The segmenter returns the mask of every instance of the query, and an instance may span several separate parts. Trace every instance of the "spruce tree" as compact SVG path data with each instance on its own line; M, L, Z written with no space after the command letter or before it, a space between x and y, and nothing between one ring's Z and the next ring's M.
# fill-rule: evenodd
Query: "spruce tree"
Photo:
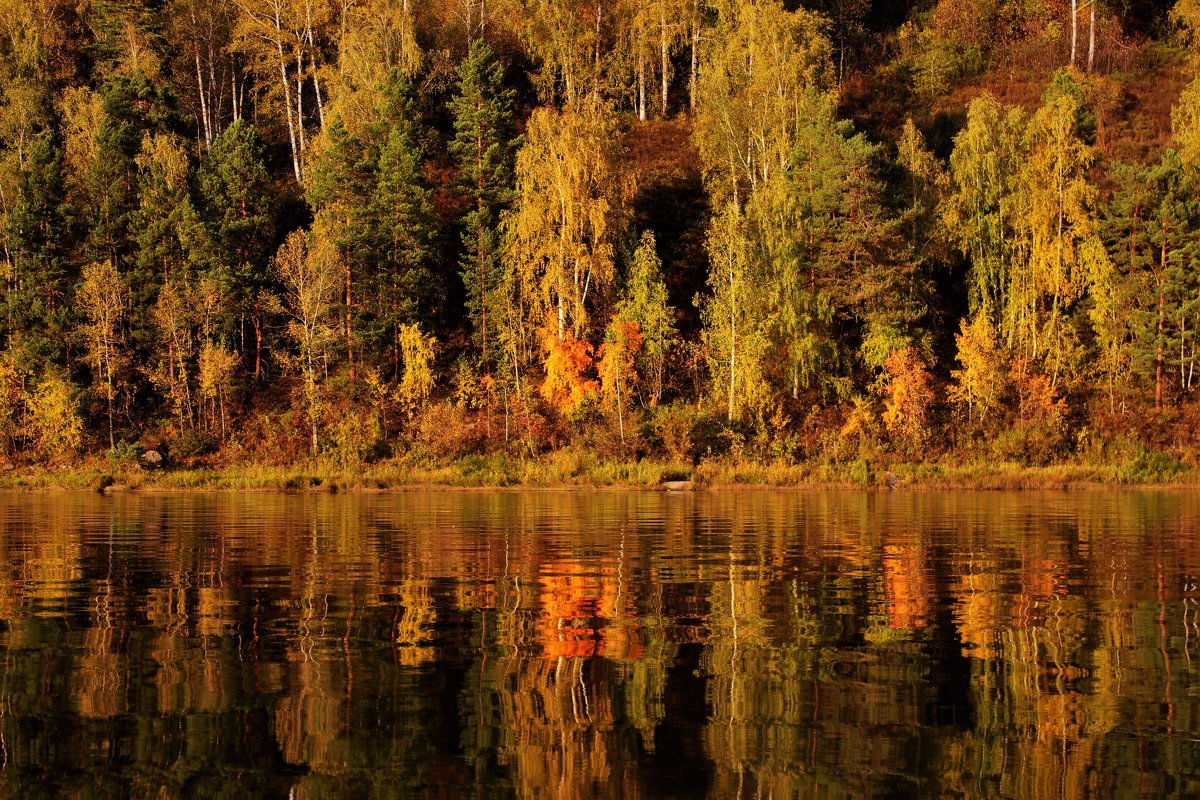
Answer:
M462 221L463 254L460 260L460 272L466 292L466 304L473 328L474 340L485 368L493 359L495 321L489 319L489 309L502 276L499 222L501 215L511 202L514 179L514 156L520 140L514 133L512 105L515 93L503 86L503 71L485 42L477 41L460 67L458 92L450 102L450 110L454 117L455 136L448 147L460 171L458 191L468 203L468 210Z

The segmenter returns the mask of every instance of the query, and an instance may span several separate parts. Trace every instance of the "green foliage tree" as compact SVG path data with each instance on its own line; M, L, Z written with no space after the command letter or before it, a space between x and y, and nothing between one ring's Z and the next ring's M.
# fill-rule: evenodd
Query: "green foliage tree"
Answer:
M503 70L485 42L477 41L459 68L459 87L449 106L454 116L455 136L448 145L461 174L459 190L470 208L463 219L462 243L464 251L459 266L466 293L466 304L482 363L487 366L494 356L488 349L495 338L496 319L489 320L489 310L498 300L496 294L502 277L501 216L511 203L515 153L521 142L513 130L513 105L515 92L503 86Z
M64 361L69 346L72 315L71 295L73 272L69 257L71 210L65 194L61 151L51 134L44 133L31 143L20 174L16 199L6 220L4 239L8 260L7 291L5 299L5 330L11 341L19 341L22 350L34 361Z
M396 72L389 87L388 111L381 121L387 130L378 154L377 178L369 202L376 243L375 254L382 254L383 270L376 273L372 293L378 303L375 318L381 322L374 341L390 342L393 376L400 380L400 366L403 360L401 336L403 325L417 323L431 312L443 293L431 264L436 227L431 191L424 173L425 154L421 139L421 131L408 79Z
M655 235L647 230L642 235L628 268L624 296L616 311L615 319L635 325L642 341L635 354L635 364L639 383L646 390L650 405L657 405L662 398L669 355L677 337L674 309L669 304L667 289L662 273L662 263L658 256Z
M232 308L250 320L254 337L254 376L262 375L265 333L264 294L273 283L270 260L275 233L277 196L266 165L267 148L251 124L239 119L217 136L201 164L197 176L202 215L213 241L216 276L232 296Z

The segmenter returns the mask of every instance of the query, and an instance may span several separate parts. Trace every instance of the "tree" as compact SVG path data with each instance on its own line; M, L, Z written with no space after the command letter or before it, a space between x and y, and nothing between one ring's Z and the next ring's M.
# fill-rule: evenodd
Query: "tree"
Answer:
M166 37L176 54L173 65L176 85L190 87L185 109L199 121L199 133L206 149L210 149L228 121L237 121L243 118L245 99L245 81L231 53L237 10L232 0L170 0L167 10Z
M18 190L4 230L4 249L9 261L5 315L8 336L21 342L22 349L35 360L66 360L72 316L71 293L72 271L68 256L71 212L66 200L61 151L49 133L38 136L31 144L19 175Z
M128 359L124 330L127 288L111 262L91 262L84 268L81 283L77 293L77 300L85 320L82 331L86 342L87 361L91 369L97 392L105 402L107 414L109 447L115 447L114 424L114 406L124 390L124 374Z
M378 331L391 345L393 376L398 377L402 359L401 334L403 324L415 324L432 309L440 294L435 271L430 268L436 229L431 191L424 173L425 154L421 142L421 134L408 80L396 72L389 88L389 110L380 121L386 132L378 157L377 179L369 203L377 244L373 252L384 254L383 269L377 273L372 293L379 303L376 318L385 323L386 331Z
M932 386L933 378L927 369L917 348L910 346L894 350L887 360L888 390L882 417L887 430L915 452L924 445L929 434L929 413L934 397Z
M575 105L590 95L593 101L600 101L605 58L610 45L604 38L607 28L603 23L605 11L611 11L611 4L595 0L527 0L521 12L524 23L523 38L530 54L539 67L533 79L543 102L552 103L561 100L566 106Z
M544 359L545 377L538 389L544 401L560 413L569 413L579 408L598 388L597 383L587 375L593 367L593 349L586 340L578 338L569 330L559 332L552 316L542 330L542 344Z
M972 318L964 317L960 323L960 331L955 337L957 357L961 369L951 371L953 381L949 389L949 397L952 402L966 406L969 422L984 421L1000 407L1007 382L1006 359L995 336L994 326L981 312L977 312Z
M650 405L657 405L663 394L668 357L676 336L674 321L674 311L669 304L667 290L662 274L662 264L657 255L655 238L652 232L644 231L629 266L623 299L617 309L615 318L635 327L643 342L635 354L638 384L648 383Z
M794 132L811 106L803 101L811 89L819 93L829 85L830 42L821 34L822 18L803 9L788 13L777 0L753 2L723 4L716 30L701 65L694 132L710 191L718 204L728 197L743 198L760 182L787 168L795 146Z
M514 157L521 140L514 134L512 106L516 92L503 88L503 72L486 43L477 40L459 69L459 88L449 105L454 117L455 136L448 146L460 170L459 191L470 206L463 220L462 241L464 252L460 260L460 271L466 292L466 304L483 365L490 364L489 344L494 337L495 319L489 320L489 308L499 301L496 294L501 279L502 261L500 218L511 203L514 178Z
M249 317L254 333L254 376L262 375L264 324L263 295L272 282L270 260L276 222L275 195L266 166L266 147L251 124L244 120L237 120L217 137L198 169L197 180L203 216L213 241L214 256L222 281L229 285L235 308Z
M200 349L197 367L199 397L211 408L205 413L210 420L216 417L220 422L220 430L222 441L226 436L226 402L229 390L237 363L237 355L229 349L207 340Z
M190 197L188 159L178 138L165 135L146 135L136 161L139 171L139 206L135 219L137 249L128 281L132 290L131 326L133 342L143 351L149 350L154 326L149 318L161 287L170 281L181 287L189 285L207 270L212 249L208 234Z
M297 184L303 184L304 157L307 147L305 100L307 84L311 83L318 114L324 125L324 95L320 81L320 30L329 20L326 14L330 6L305 0L235 0L239 12L234 30L235 47L244 54L266 87L264 106L283 109L293 174Z
M191 368L196 352L196 340L193 315L193 297L189 287L169 280L161 289L151 315L160 343L156 358L151 363L148 375L152 382L164 391L182 430L193 422L194 414Z
M290 318L286 331L298 351L295 363L303 379L303 395L309 420L311 453L318 453L318 429L320 414L320 392L321 360L334 335L329 319L335 301L340 273L336 251L330 244L325 232L318 225L310 235L297 230L287 237L275 257L274 264L277 278L284 290L284 309Z
M436 341L433 337L424 335L418 324L401 325L397 336L403 360L403 372L398 389L398 397L411 414L428 400L433 388L436 376L433 370L433 363Z
M1026 211L1021 217L1023 232L1029 243L1029 259L1015 275L1010 305L1014 339L1020 351L1033 359L1044 358L1056 379L1065 364L1061 343L1061 325L1069 305L1078 299L1089 286L1100 289L1109 278L1110 264L1097 232L1096 191L1086 177L1095 155L1081 139L1077 131L1078 108L1073 98L1063 96L1040 108L1031 120L1027 136L1029 154L1022 172Z
M67 378L52 372L44 376L28 400L27 434L36 453L44 460L51 461L64 459L78 450L82 443L83 424L74 399L72 386Z
M660 115L665 118L668 114L670 85L673 75L672 58L679 46L687 37L687 0L631 0L627 23L627 38L632 57L636 90L635 106L640 120L647 120L650 95L656 93L651 84L656 74L658 79L657 98Z
M340 25L337 46L337 71L332 77L330 110L355 135L361 134L373 121L380 93L397 72L410 78L417 74L423 62L423 54L417 41L414 14L409 0L338 0Z
M991 95L983 94L968 106L966 127L956 137L950 161L951 186L943 215L950 237L959 250L969 261L969 301L972 314L981 314L996 325L1011 345L1015 336L1015 320L1010 308L1010 295L1014 265L1025 258L1017 230L1019 215L1015 193L1025 155L1023 115L1016 109L1005 108Z
M618 316L613 318L606 330L604 342L600 349L598 368L601 395L606 405L615 410L621 441L625 442L625 417L624 412L636 374L635 369L636 359L644 340L636 322L627 321Z
M624 226L626 181L617 165L615 122L611 114L594 102L562 112L538 108L530 119L526 140L516 160L517 185L515 206L505 219L506 263L530 324L536 328L548 315L553 315L558 338L564 340L568 332L577 340L590 333L590 311L611 289L615 275L614 245Z
M366 141L348 131L340 119L335 118L316 146L316 155L309 168L305 196L309 205L315 212L319 226L330 239L328 243L342 270L343 288L341 308L343 340L351 379L355 377L356 363L360 356L356 321L357 313L356 288L364 262L372 251L371 195L375 185L377 171Z
M766 329L769 321L762 295L763 289L752 269L746 250L745 219L736 202L729 200L712 220L707 247L711 262L709 277L710 296L702 305L703 337L715 397L724 397L727 418L730 422L740 419L745 410L757 411L767 396L767 386L763 373L768 345Z

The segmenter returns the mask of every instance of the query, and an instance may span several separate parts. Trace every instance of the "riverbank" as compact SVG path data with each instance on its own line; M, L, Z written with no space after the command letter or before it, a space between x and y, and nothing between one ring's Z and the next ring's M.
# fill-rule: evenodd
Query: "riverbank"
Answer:
M470 457L440 464L421 459L403 459L346 467L328 464L266 465L243 464L146 469L137 464L96 459L67 467L17 467L0 474L0 490L95 491L99 492L156 491L376 492L428 489L589 488L669 489L798 488L1019 490L1128 486L1200 486L1200 471L1170 459L1138 459L1117 463L1068 462L1041 467L1001 462L900 462L861 460L845 462L764 462L724 460L703 461L696 465L649 460L633 462L600 459L587 454L564 449L535 459L499 455Z

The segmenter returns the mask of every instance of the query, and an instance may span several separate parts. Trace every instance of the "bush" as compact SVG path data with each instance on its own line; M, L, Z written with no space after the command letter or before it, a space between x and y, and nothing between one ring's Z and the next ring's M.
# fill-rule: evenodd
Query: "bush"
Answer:
M1183 464L1161 451L1143 446L1139 446L1135 454L1120 470L1120 477L1123 482L1137 484L1166 483L1179 476L1185 469Z
M220 442L215 436L196 429L189 429L182 432L174 442L171 448L173 457L180 459L190 459L212 454L216 452Z
M1001 460L1018 462L1026 466L1046 466L1062 458L1068 452L1069 438L1062 417L1055 416L1042 421L1022 421L997 435L992 444L992 453L994 457Z
M358 410L344 414L328 428L324 445L325 455L333 464L343 469L351 469L364 463L378 458L382 435L382 427L377 413L372 410Z
M427 407L413 419L412 428L414 441L431 456L440 460L448 460L482 452L486 444L486 432L480 421L479 415L447 402L442 402Z
M82 443L83 424L73 394L73 388L67 379L51 374L43 379L28 401L28 414L29 436L38 455L47 460L62 460L77 451Z
M654 409L648 421L648 427L655 447L666 455L673 461L684 462L692 459L694 453L692 431L696 416L691 407L681 402L677 402Z
M109 462L117 465L128 464L136 464L140 458L144 449L140 444L122 439L112 448L106 452L106 457Z

